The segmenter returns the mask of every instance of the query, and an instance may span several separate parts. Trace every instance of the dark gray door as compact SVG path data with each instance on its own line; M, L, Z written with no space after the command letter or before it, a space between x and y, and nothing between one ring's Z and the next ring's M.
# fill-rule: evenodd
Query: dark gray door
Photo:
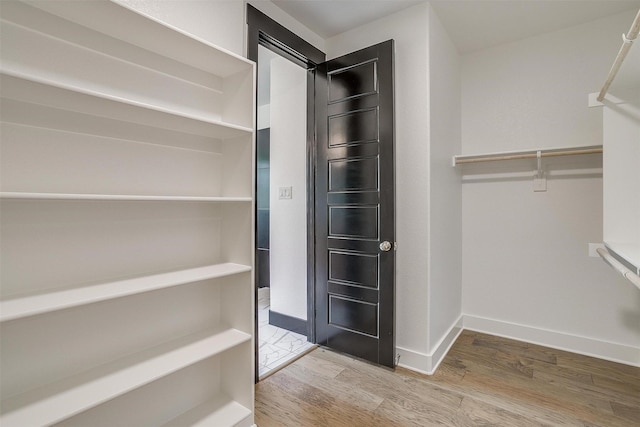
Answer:
M393 39L318 65L316 92L317 126L316 225L316 339L319 344L389 367L394 367L395 244L394 195L394 140Z

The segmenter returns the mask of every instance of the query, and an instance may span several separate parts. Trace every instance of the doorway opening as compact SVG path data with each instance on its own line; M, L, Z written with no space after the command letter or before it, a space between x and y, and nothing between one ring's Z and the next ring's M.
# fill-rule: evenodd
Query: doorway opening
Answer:
M257 189L256 193L257 213L256 229L258 294L258 362L259 376L263 376L307 351L313 345L307 341L307 230L306 133L307 122L306 109L307 104L306 69L261 45L258 50L257 155Z
M264 62L287 64L281 69L306 70L306 103L288 92L291 86L304 87L302 76L289 75L269 89L279 93L283 87L286 94L272 93L270 102L282 95L288 100L269 111L269 162L262 159L256 174L269 174L269 207L259 195L260 215L269 215L269 230L268 246L256 247L256 276L260 282L269 276L270 295L268 323L294 332L307 333L307 340L391 368L395 367L395 247L394 110L394 41L390 40L358 50L324 62L324 54L255 9L248 5L248 57L258 62L259 75ZM292 174L274 184L276 158L283 157L284 170L298 170L297 176L302 176L300 167L305 160L294 160L293 151L302 152L303 127L306 131L306 212L302 209L296 218L281 217L275 210L296 205L293 200L304 185L296 184ZM281 265L276 262L276 240L283 240L287 230L298 228L306 215L306 253L299 237L296 243L289 242L289 255ZM274 278L275 268L296 274L299 289L285 292L286 302L277 301L275 287L284 283ZM286 148L284 154L276 152L285 135L294 134L295 146ZM256 323L256 357L260 360L259 346L265 344ZM276 131L274 115L284 113L282 129ZM294 132L295 125L304 122L303 108L306 104L306 125ZM306 266L306 313L302 282ZM279 78L271 69L270 83L277 82ZM268 273L263 259L268 249ZM256 232L259 237L263 227L258 224ZM261 376L256 363L256 379ZM296 111L288 111L291 104ZM256 296L260 285L256 282Z
M315 123L314 98L316 64L325 60L324 54L250 5L247 5L248 39L248 57L258 64L257 98L256 169L256 250L255 254L256 300L256 380L308 351L315 341L314 313L315 245L314 211L315 205Z

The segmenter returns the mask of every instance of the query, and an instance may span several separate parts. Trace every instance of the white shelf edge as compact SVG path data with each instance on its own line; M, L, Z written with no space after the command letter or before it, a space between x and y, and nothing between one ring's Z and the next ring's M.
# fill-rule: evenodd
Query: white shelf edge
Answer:
M576 146L558 147L534 149L515 150L494 152L478 154L468 154L454 155L452 158L452 166L457 166L457 160L463 160L480 159L490 157L529 154L535 154L539 151L546 153L561 151L583 150L592 149L600 149L604 147L601 145L589 145L587 146Z
M234 426L251 415L251 410L247 408L223 394L221 394L206 402L184 413L162 425L162 427L196 427L219 426Z
M219 73L210 68L193 63L192 56L187 53L191 47L216 52L212 59L204 58L204 60L214 63L221 57L230 58L233 63L231 72L237 72L237 68L254 66L254 62L229 50L216 45L200 37L134 8L128 4L112 0L101 3L99 13L88 13L72 3L67 5L63 2L40 2L31 0L26 2L32 6L109 36L121 40L162 56L187 63L191 66L212 73ZM173 55L168 55L166 49L156 49L160 44L156 41L161 38L164 32L168 32L179 35L180 48L174 48ZM118 26L104 25L106 15L112 23L124 21L138 30L143 36L135 34L127 34L127 37L121 37ZM155 33L157 37L147 37L150 33ZM191 58L191 62L185 60Z
M629 268L633 270L635 274L640 275L640 245L635 245L631 243L624 243L615 241L605 240L604 243L606 248L611 252L615 253L618 257L623 259Z
M116 96L92 90L85 89L75 86L52 81L28 75L20 72L16 72L4 69L0 69L0 74L32 83L39 84L83 95L89 96L100 100L109 101L151 111L197 122L211 126L218 127L249 134L254 132L252 128L239 125L218 120L214 120L158 106Z
M0 193L0 199L20 199L43 200L75 200L120 201L172 201L195 202L252 202L252 197L226 197L194 196L134 195L102 194L62 193L19 192L4 191Z
M107 300L175 286L187 284L210 279L225 277L251 271L251 266L232 263L223 263L214 265L140 277L74 288L65 289L19 297L10 298L0 301L0 322L8 321Z
M58 422L182 369L251 340L251 335L234 329L218 329L196 333L120 359L97 368L9 399L3 405L0 423L3 427L19 427L35 425L48 425Z

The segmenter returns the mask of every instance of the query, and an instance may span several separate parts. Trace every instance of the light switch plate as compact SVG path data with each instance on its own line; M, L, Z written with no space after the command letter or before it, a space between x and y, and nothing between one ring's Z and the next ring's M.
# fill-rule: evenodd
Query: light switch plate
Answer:
M290 186L288 187L279 187L279 199L292 199L292 187Z

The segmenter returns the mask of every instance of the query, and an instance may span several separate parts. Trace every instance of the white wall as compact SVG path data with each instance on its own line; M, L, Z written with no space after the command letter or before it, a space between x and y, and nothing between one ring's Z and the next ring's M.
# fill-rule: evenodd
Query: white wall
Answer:
M270 281L271 311L306 320L307 316L307 297L306 206L306 93L307 75L306 70L281 57L276 57L271 60L270 169ZM292 187L292 199L279 199L279 187Z
M189 33L217 46L228 50L239 55L243 55L245 51L245 6L242 1L232 0L161 0L116 0L116 1Z
M465 327L613 359L640 364L640 293L618 276L598 258L588 258L588 242L602 242L602 180L599 159L587 156L555 162L546 192L532 192L532 178L487 167L467 172L463 186L462 232L463 240L463 307ZM620 45L620 34L626 30L633 17L631 12L466 55L462 61L462 147L465 154L506 150L600 144L602 140L602 111L587 108L587 94L599 90ZM515 164L514 172L529 174L534 165Z
M326 40L327 58L333 58L390 39L395 39L395 119L396 141L396 239L398 243L396 270L396 342L401 364L422 371L430 372L437 361L433 359L440 343L460 316L460 195L459 178L450 166L450 155L459 150L459 98L458 59L450 40L435 18L431 18L431 7L426 2ZM429 30L431 22L436 26L432 35ZM434 75L430 78L429 63L433 68ZM433 36L433 46L429 45Z
M460 176L451 165L451 157L461 152L461 108L460 57L455 46L432 8L429 15L429 118L429 183L428 240L429 244L428 259L429 288L428 307L429 353L432 357L433 364L428 371L433 369L460 331L460 318L462 314L462 268L461 264L462 240L461 229L462 201Z

